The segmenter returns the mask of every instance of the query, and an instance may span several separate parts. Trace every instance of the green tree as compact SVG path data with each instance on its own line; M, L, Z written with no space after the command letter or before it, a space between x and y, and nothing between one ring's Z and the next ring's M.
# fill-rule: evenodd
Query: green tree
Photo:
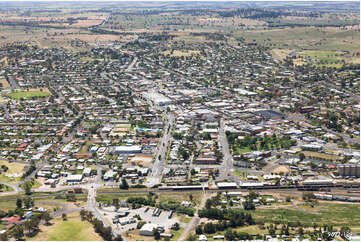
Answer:
M125 178L122 178L121 182L122 182L119 187L121 188L119 189L125 189L126 191L129 187L129 186Z
M26 196L27 195L31 195L31 189L33 185L33 183L29 181L28 181L23 184Z
M12 229L11 233L12 231L12 237L13 235L15 239L18 240L22 239L24 235L24 231L23 226L19 225L17 226L16 226Z
M17 198L16 204L17 208L22 208L22 199L21 198Z
M160 234L158 230L156 229L153 230L154 238L156 240L160 240L161 236L160 238Z

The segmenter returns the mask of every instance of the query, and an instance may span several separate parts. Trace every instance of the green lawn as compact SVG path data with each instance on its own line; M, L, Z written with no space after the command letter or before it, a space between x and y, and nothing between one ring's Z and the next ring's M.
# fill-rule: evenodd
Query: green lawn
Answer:
M10 97L15 99L19 99L22 98L27 99L35 97L46 97L50 95L50 93L49 92L41 91L17 91L9 94Z
M29 240L40 241L98 241L103 239L97 234L96 234L92 226L89 222L85 221L81 221L79 214L75 212L75 214L68 215L68 221L63 221L61 217L60 217L50 221L54 224L50 226L41 226L41 232L33 238L29 238Z
M0 192L10 192L15 190L13 188L3 184L0 184L1 188L0 186Z
M240 170L234 170L233 173L235 176L240 176L238 177L244 178L248 175L250 175L250 173Z
M176 231L172 230L173 237L170 239L173 241L177 241L179 237L180 237L184 230L184 228L180 228L180 229Z

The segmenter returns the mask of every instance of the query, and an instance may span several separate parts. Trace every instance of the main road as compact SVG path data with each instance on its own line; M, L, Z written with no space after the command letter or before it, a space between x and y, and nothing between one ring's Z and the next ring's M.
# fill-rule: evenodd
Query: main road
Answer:
M163 135L158 145L155 155L155 160L153 164L151 174L148 175L146 183L145 183L147 187L151 187L161 182L161 177L164 166L163 165L167 154L169 141L171 137L171 132L174 122L175 118L173 114L169 112L166 117L166 124L164 127L163 131Z

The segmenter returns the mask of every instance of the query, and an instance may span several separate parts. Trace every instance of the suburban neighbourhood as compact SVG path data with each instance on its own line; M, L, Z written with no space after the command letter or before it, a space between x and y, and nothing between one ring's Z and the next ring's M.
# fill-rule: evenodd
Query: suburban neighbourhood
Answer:
M210 8L170 4L168 10L152 6L154 10L137 10L138 2L127 9L124 4L112 10L107 3L95 3L94 9L87 6L80 12L65 4L61 10L52 10L52 3L45 3L44 12L36 5L22 6L0 3L0 134L0 240L107 240L186 240L190 241L279 240L297 241L360 240L360 98L359 35L359 3L355 2L343 7L358 8L355 13L340 9L336 11L331 22L322 9L323 5L302 9L295 3L292 13L277 7L262 8L258 4L251 8L215 3ZM251 40L246 37L251 32L278 30L304 28L308 31L340 31L335 39L353 35L342 42L350 45L347 50L329 51L310 49L285 46L275 48L274 36ZM11 35L1 29L27 35L35 37L10 40ZM81 31L92 37L86 40L67 35L81 35ZM305 25L299 26L292 19L305 18ZM315 46L320 45L333 37L329 34ZM49 44L61 40L67 39L66 44ZM30 31L42 31L42 39ZM233 31L239 31L239 36L233 35ZM70 10L75 17L68 16Z

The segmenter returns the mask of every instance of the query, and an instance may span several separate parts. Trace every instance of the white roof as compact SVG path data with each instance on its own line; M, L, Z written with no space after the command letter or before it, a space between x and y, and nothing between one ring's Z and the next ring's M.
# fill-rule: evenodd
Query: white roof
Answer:
M74 175L71 175L67 177L67 180L80 180L84 177L83 176L82 174L78 174Z
M159 227L158 225L150 223L148 223L144 224L141 228L140 231L146 231L153 232L153 230Z
M216 186L221 187L235 187L238 185L234 182L220 182L216 184L218 185Z
M115 151L130 151L139 150L139 151L141 150L141 146L134 145L132 146L117 146L115 147Z

